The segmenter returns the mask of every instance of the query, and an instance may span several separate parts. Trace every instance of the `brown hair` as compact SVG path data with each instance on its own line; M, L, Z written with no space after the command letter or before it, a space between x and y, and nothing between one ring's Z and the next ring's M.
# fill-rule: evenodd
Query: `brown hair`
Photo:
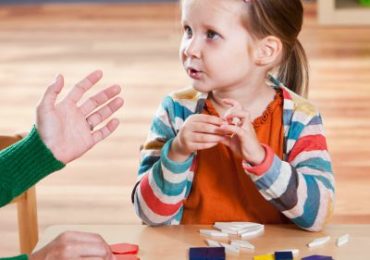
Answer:
M262 38L271 35L279 38L283 45L283 51L282 60L278 69L277 75L277 79L293 91L303 96L307 96L309 78L308 71L308 61L304 50L298 39L298 35L301 30L303 22L303 7L300 0L238 0L245 1L247 12L245 16L243 14L243 21L249 31L258 38Z

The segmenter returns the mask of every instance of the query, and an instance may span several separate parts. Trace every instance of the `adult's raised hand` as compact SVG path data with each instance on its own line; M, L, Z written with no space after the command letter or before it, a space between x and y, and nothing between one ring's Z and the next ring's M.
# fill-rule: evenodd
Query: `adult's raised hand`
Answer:
M102 126L97 129L94 128L104 121L123 106L123 99L117 95L122 91L119 85L113 85L104 89L97 94L88 98L85 102L80 105L78 104L84 94L102 78L103 72L98 70L89 75L74 86L64 99L57 103L57 98L64 86L64 76L58 75L54 83L49 86L44 94L42 99L37 108L37 117L36 126L43 141L60 162L67 163L81 156L96 144L104 139L117 129L120 120L114 118L110 120Z

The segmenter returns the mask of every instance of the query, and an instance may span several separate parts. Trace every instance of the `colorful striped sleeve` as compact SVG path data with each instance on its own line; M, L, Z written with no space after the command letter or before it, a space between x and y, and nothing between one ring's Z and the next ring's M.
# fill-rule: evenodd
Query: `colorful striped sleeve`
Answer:
M180 126L186 117L192 112L170 97L166 97L157 111L152 123L150 132L141 152L141 160L138 175L138 181L136 187L133 192L133 201L136 213L147 225L179 224L182 214L183 201L188 193L193 174L191 167L193 161L194 155L190 156L185 162L179 163L173 161L169 159L168 155L172 142L176 135Z
M322 120L320 114L317 113L309 118L307 123L303 120L298 120L304 116L296 116L296 120L292 120L289 129L289 133L286 142L288 151L286 161L284 161L275 155L271 148L267 147L265 161L260 165L252 167L244 163L243 166L246 171L254 182L262 195L294 223L303 229L314 231L318 231L322 229L327 221L333 210L335 194L335 185L331 162L327 147L326 139L324 135Z

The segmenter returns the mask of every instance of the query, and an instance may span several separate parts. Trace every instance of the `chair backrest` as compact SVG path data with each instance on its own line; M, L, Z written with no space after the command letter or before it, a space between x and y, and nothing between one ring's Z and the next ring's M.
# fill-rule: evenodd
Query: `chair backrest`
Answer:
M19 228L18 232L19 234L20 252L28 254L31 253L38 241L38 232L37 209L36 194L35 189L35 185L13 200L11 203L16 203L17 205L18 224ZM5 148L22 139L22 135L16 135L12 136L0 136L0 150Z

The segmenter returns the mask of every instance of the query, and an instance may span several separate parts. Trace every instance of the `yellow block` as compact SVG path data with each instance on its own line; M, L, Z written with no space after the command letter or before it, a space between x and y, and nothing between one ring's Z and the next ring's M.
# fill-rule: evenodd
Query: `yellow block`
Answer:
M262 255L256 256L255 255L253 259L256 260L275 260L275 258L273 254L268 254L266 255Z

